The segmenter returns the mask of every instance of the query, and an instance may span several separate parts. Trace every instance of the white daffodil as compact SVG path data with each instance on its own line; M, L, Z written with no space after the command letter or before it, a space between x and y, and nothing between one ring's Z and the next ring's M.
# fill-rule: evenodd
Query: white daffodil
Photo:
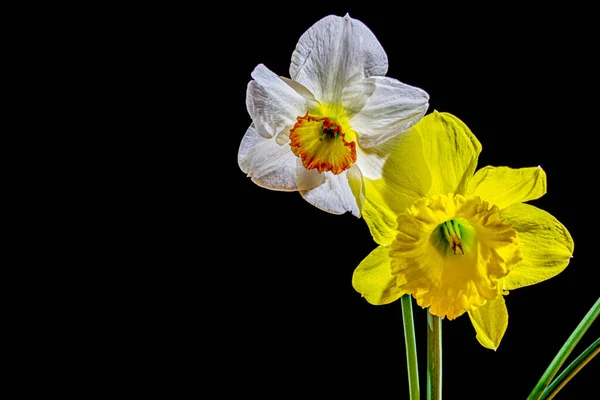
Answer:
M241 142L238 157L239 167L258 185L269 189L285 191L298 191L309 202L320 209L336 214L350 212L359 217L365 193L363 179L380 179L385 160L404 132L420 120L427 110L429 97L425 91L384 76L388 68L387 55L373 33L361 21L346 17L327 16L316 23L301 36L291 58L290 73L291 79L279 76L261 64L254 69L247 90L246 103L252 122Z

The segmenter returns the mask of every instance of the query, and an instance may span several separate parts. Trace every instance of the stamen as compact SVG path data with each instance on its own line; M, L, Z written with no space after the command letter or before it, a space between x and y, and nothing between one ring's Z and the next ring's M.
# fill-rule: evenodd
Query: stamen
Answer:
M460 234L459 224L454 220L450 220L441 224L446 239L450 244L453 251L455 255L464 255L464 250L462 244L462 240Z
M455 234L457 235L460 240L461 238L461 233L459 227L459 225L457 221L453 219L451 221L453 225Z
M329 137L327 138L333 139L339 137L341 129L340 126L332 122L328 119L323 120L323 133Z

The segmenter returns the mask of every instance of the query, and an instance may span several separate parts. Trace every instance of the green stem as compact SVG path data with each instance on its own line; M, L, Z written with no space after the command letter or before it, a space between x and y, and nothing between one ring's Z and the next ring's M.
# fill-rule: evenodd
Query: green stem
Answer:
M550 364L526 400L538 400L544 391L581 338L596 318L600 312L600 297L598 299L569 337Z
M418 370L417 354L412 306L412 298L410 294L406 294L401 297L402 311L407 361L410 400L419 400L420 396Z
M600 352L600 338L599 338L591 345L578 357L549 385L540 398L540 400L551 400L588 362Z
M427 357L428 361L427 372L427 400L442 400L442 334L441 317L435 316L430 313L428 308L427 313L427 323L428 327L427 342Z

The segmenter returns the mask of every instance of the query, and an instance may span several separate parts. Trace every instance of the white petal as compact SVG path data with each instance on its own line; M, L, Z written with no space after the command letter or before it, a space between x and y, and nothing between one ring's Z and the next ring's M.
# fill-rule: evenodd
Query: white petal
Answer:
M372 180L376 180L382 178L383 170L385 164L387 160L394 151L397 150L400 141L407 137L406 132L403 132L380 144L368 148L364 148L359 145L356 147L357 153L357 159L356 164L360 167L363 177Z
M300 38L292 55L290 70L291 78L308 88L319 101L337 103L341 100L342 90L352 76L359 74L362 78L374 75L383 75L387 72L388 64L387 56L380 43L370 29L361 22L348 16L342 17L330 15L320 20L307 30Z
M314 96L306 87L299 83L291 79L281 76L280 77L281 81L282 80L292 88L299 94L309 100L313 102L317 102L316 98Z
M360 214L358 205L350 186L347 174L348 170L337 175L327 172L322 173L325 177L325 181L320 185L313 189L305 191L300 191L301 195L310 203L320 209L335 214L342 214L348 211L359 218Z
M362 173L358 165L354 164L347 172L347 176L350 187L355 198L359 209L359 213L357 216L361 215L365 199L365 187Z
M344 90L343 106L354 114L350 120L351 126L358 134L358 140L360 145L366 148L379 144L399 133L406 131L420 120L427 111L429 104L429 95L421 89L408 85L389 77L371 77L360 81L355 81Z
M312 101L301 95L277 75L263 65L259 64L252 73L253 80L249 82L247 89L246 100L247 109L252 119L258 133L265 138L269 138L278 133L286 126L295 125L297 116L304 116L308 110L316 105L316 102Z
M278 144L276 137L267 139L259 135L255 127L251 125L242 139L238 154L238 163L242 171L248 175L258 185L269 189L285 191L294 191L298 190L296 183L296 158L287 142L282 145Z
M299 190L304 191L309 190L315 188L325 182L325 175L320 173L315 169L308 170L304 167L300 158L297 158L296 163L296 180L297 186Z
M371 78L364 79L361 76L355 75L348 82L342 93L342 104L349 118L351 118L362 110L368 99L374 94L376 87L376 81Z

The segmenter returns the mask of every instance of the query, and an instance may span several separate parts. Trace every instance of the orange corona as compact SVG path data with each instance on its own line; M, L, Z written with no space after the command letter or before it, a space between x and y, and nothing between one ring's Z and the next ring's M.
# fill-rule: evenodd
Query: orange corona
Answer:
M303 165L307 170L316 169L320 173L327 171L338 174L350 168L356 160L356 143L352 140L348 141L346 134L339 123L332 119L327 117L316 117L312 116L307 112L305 116L301 117L297 117L297 121L290 133L290 145L294 154L301 159Z

